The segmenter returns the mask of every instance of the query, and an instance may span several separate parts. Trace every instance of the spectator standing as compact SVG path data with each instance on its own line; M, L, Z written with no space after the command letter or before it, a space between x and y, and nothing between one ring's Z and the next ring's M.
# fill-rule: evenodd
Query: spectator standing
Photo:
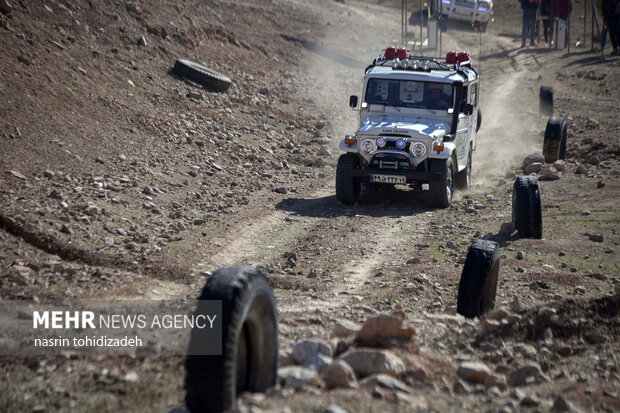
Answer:
M551 30L550 0L541 0L540 7L540 14L543 26L543 33L545 44L548 45L550 40Z
M521 48L526 46L526 39L529 33L530 42L530 46L534 45L535 32L536 24L536 17L538 6L539 0L521 0L521 5L523 12L522 40Z
M609 33L613 49L611 55L619 55L620 53L619 49L620 33L619 23L620 15L616 14L616 10L620 11L620 0L603 0L602 8L604 21Z

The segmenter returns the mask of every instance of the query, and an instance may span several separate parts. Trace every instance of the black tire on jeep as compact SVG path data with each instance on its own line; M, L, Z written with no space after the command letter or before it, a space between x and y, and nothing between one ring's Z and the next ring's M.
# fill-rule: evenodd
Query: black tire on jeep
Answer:
M222 308L222 356L191 355L187 357L185 382L186 396L186 405L191 412L223 412L233 408L237 395L245 391L254 392L263 392L276 384L278 357L278 322L274 295L267 279L263 273L254 268L231 267L219 269L209 277L199 300L221 300ZM198 345L204 338L200 333L200 328L192 331L190 347ZM199 303L197 313L201 312Z
M179 76L187 78L197 82L212 90L219 92L226 92L233 82L228 77L205 66L188 60L181 59L177 59L173 68L173 72Z
M566 152L566 144L567 128L564 118L558 117L550 117L547 123L544 136L543 149L543 153L546 163L552 163L559 159L564 159Z
M432 203L435 206L444 208L449 206L451 202L454 190L454 168L452 158L445 159L447 160L435 159L431 160L430 171L433 173L440 173L440 179L436 181L431 182L430 188Z
M542 210L541 195L538 180L533 176L519 176L515 181L513 188L512 201L512 212L513 222L520 237L527 238L542 238Z
M361 181L359 178L347 175L341 173L342 170L347 170L354 169L359 167L359 161L357 155L351 153L341 154L338 160L336 174L336 199L340 202L346 205L350 205L359 200L361 185Z
M484 315L494 308L497 288L500 263L500 251L499 244L495 242L479 239L474 240L468 251L458 287L457 312L465 317L472 318Z
M541 86L539 92L539 115L544 116L553 116L554 108L554 104L553 99L554 95L553 86Z
M466 167L463 171L456 173L455 178L455 184L457 188L462 189L468 189L471 185L471 178L472 162L473 152L471 146L470 147L468 157L468 161Z

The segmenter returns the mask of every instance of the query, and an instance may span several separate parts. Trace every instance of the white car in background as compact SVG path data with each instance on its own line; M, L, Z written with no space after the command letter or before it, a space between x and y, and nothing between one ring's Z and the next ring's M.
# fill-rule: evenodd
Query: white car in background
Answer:
M481 31L485 32L493 13L493 4L492 0L431 0L431 13L437 17L450 19L469 22L473 25L479 25ZM443 29L445 30L445 24Z

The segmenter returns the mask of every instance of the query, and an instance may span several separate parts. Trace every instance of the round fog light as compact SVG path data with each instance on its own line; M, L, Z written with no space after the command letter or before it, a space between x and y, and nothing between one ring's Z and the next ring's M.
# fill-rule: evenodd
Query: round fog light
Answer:
M404 140L400 139L396 142L396 145L398 149L403 149L405 147L406 143Z
M386 142L384 138L378 138L376 142L376 143L379 148L383 148L385 146Z

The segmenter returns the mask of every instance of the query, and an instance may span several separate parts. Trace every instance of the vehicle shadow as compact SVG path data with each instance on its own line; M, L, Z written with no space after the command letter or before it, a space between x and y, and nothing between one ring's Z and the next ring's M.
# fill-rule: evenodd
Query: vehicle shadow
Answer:
M428 201L428 197L425 193L389 188L384 189L370 189L362 192L359 202L353 205L343 205L339 203L334 195L317 198L288 198L283 200L276 205L276 209L290 212L297 216L324 218L342 216L353 216L358 215L372 217L397 217L412 216L435 210Z

